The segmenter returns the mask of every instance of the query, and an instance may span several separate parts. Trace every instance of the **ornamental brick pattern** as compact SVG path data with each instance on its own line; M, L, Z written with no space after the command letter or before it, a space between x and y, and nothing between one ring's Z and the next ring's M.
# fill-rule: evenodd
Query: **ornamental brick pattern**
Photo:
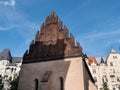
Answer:
M52 13L51 11L50 16L47 17L45 23L42 24L40 29L41 30L36 33L35 40L32 41L30 45L29 50L26 51L23 57L23 63L35 62L51 60L57 59L61 58L70 57L82 56L82 48L78 42L75 43L74 38L74 37L70 32L70 35L69 35L67 27L62 25L62 21L57 18L59 17L55 15L53 11Z

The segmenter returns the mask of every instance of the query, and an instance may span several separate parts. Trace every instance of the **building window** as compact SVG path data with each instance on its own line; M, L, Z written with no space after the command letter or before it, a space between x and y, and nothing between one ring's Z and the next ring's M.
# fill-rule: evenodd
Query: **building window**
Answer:
M5 69L5 73L10 73L10 68L9 67Z
M112 86L113 88L113 90L116 90L114 85Z
M12 78L12 77L10 77L9 79L11 82Z
M5 75L4 78L4 80L8 80L8 75Z
M95 68L94 70L93 68L93 74L97 73L96 72Z
M33 80L35 81L35 90L38 90L38 79Z
M14 69L13 67L11 70L12 74L14 70Z
M63 77L60 77L60 90L64 90L64 81Z
M117 82L120 82L120 77L117 77Z
M115 69L113 69L113 73L115 73Z
M117 56L113 56L113 59L117 59Z
M113 62L110 62L110 66L113 66Z
M111 79L111 82L115 82L115 76L114 75L110 75Z
M107 75L103 75L102 79L103 83L106 82L108 82L108 80L106 76Z
M94 76L94 81L97 82L97 78L95 77Z
M102 81L104 84L105 80L104 82L104 77L102 77Z
M116 90L114 86L113 90Z
M118 85L118 90L120 90L120 85Z

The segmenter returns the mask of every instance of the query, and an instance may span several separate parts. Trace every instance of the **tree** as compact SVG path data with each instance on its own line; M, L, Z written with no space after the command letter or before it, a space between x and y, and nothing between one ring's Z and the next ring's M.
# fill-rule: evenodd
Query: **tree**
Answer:
M10 90L17 90L18 84L18 77L14 79L10 82Z
M84 61L87 57L88 58L86 54L84 54L83 53L82 58Z
M3 88L4 82L3 84L2 77L0 74L0 90L4 89Z
M120 90L120 84L118 87L119 89Z
M103 85L103 90L109 90L107 82L104 82Z

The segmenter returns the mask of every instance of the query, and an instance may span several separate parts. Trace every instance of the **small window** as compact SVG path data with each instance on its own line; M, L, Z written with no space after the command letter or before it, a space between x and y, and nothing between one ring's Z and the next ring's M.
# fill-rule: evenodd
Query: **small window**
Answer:
M113 90L116 90L114 85L112 86L113 88Z
M5 73L10 73L10 68L6 68L5 71Z
M105 81L103 76L102 79L103 84Z
M96 72L95 68L94 70L93 68L93 74L97 73Z
M97 82L97 78L95 77L94 76L94 81Z
M120 82L120 77L117 77L117 82Z
M12 78L12 77L10 77L9 79L11 82Z
M110 62L110 66L113 66L113 62Z
M113 56L113 59L117 59L117 56Z
M115 69L113 69L113 73L115 73Z
M114 86L113 90L116 90Z
M14 68L12 68L11 71L12 73L14 70Z
M115 76L110 76L111 78L110 77L111 81L111 82L115 82Z

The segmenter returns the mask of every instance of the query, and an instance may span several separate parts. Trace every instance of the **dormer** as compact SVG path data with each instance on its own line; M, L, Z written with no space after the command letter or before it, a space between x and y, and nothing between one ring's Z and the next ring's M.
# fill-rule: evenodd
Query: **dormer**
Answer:
M119 62L120 64L120 55L116 50L112 49L111 50L107 58L107 63L109 66L113 66L118 64Z

